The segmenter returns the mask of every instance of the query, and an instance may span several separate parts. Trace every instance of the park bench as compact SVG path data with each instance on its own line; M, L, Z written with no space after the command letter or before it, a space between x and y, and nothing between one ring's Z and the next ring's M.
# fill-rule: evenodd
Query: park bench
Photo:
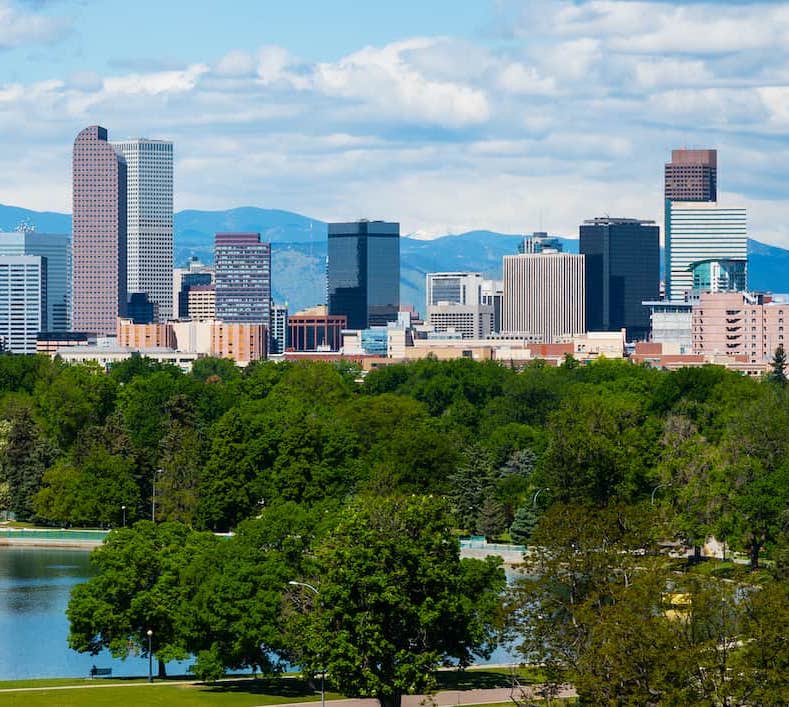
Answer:
M99 668L94 665L90 671L90 678L92 679L96 677L112 677L112 668Z

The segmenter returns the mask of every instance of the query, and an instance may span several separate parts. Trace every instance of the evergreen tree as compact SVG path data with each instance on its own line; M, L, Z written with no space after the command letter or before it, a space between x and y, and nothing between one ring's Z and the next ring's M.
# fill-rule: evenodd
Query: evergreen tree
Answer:
M786 369L787 361L785 352L782 344L779 344L775 351L774 356L770 364L771 368L768 378L772 381L784 386L787 381Z
M510 527L510 532L513 542L521 544L527 544L530 540L539 519L541 511L531 503L527 503L519 508Z

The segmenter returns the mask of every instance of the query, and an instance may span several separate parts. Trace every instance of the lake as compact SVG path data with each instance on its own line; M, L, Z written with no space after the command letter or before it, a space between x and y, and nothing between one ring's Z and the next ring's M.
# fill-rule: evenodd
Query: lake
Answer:
M112 667L114 676L147 676L148 666L147 658L131 656L124 661L113 658L105 651L96 656L74 652L67 646L68 622L65 612L71 588L76 584L87 580L92 574L88 551L69 549L49 549L0 546L0 680L52 677L87 677L92 666ZM509 651L500 647L491 658L490 663L508 663L513 660ZM190 661L168 663L168 674L185 674Z
M111 667L115 676L147 676L148 666L147 658L131 657L124 661L113 659L106 651L96 656L78 653L69 649L67 644L68 622L65 612L71 588L77 583L87 580L92 574L88 551L69 549L40 549L1 546L0 551L0 680L52 677L87 677L92 666ZM173 663L168 666L168 673L177 674L185 672L188 663Z

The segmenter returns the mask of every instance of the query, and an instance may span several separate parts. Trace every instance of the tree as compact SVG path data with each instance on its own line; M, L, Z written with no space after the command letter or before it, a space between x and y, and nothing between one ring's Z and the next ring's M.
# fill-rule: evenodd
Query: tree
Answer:
M206 553L219 541L209 533L197 533L180 524L170 523L155 524L149 521L139 521L133 528L118 529L111 532L102 546L92 552L91 561L98 573L88 581L73 588L66 613L70 622L69 645L74 650L95 655L106 647L115 658L124 658L134 651L147 655L148 645L147 631L152 630L153 653L159 662L158 675L164 678L166 661L188 658L189 653L188 637L185 632L190 598L195 589L182 579L187 572L188 565Z
M319 594L312 608L291 618L296 660L307 673L314 674L326 668L337 688L349 696L375 696L384 707L399 707L402 695L434 688L433 672L446 660L455 659L460 666L468 665L474 654L486 655L493 645L495 617L505 579L498 560L460 560L458 541L451 536L448 509L442 500L417 496L408 498L366 498L352 504L342 515L336 529L316 548L315 575Z
M786 531L789 521L786 510L789 506L789 440L786 431L789 426L789 398L784 387L760 385L758 389L758 397L742 406L739 415L731 419L724 432L722 443L726 464L725 488L726 504L718 525L731 539L734 544L747 550L750 556L752 570L758 569L760 553L765 546L771 545L782 532Z
M787 362L787 358L782 344L779 344L775 351L773 358L770 364L770 372L768 375L768 379L783 386L786 385L787 379L786 370Z
M510 533L512 540L516 543L525 544L529 543L542 511L529 502L519 508L510 527Z
M2 421L3 425L0 431L0 479L7 481L10 498L9 509L16 514L17 520L28 520L34 516L33 504L34 498L40 487L45 470L52 462L56 455L56 450L42 435L27 406L19 406L10 419Z

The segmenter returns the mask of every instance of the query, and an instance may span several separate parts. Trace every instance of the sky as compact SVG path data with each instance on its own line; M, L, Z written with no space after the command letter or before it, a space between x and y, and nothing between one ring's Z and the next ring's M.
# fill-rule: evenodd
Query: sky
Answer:
M615 2L604 0L400 0L396 3L341 0L134 0L0 0L0 202L39 210L70 211L71 148L75 135L88 124L104 125L112 138L149 137L175 141L175 210L255 206L290 210L323 220L380 219L401 221L401 232L429 237L483 228L512 234L543 230L573 237L584 219L607 215L662 220L662 173L672 147L717 147L720 203L748 206L750 236L789 248L789 2Z

